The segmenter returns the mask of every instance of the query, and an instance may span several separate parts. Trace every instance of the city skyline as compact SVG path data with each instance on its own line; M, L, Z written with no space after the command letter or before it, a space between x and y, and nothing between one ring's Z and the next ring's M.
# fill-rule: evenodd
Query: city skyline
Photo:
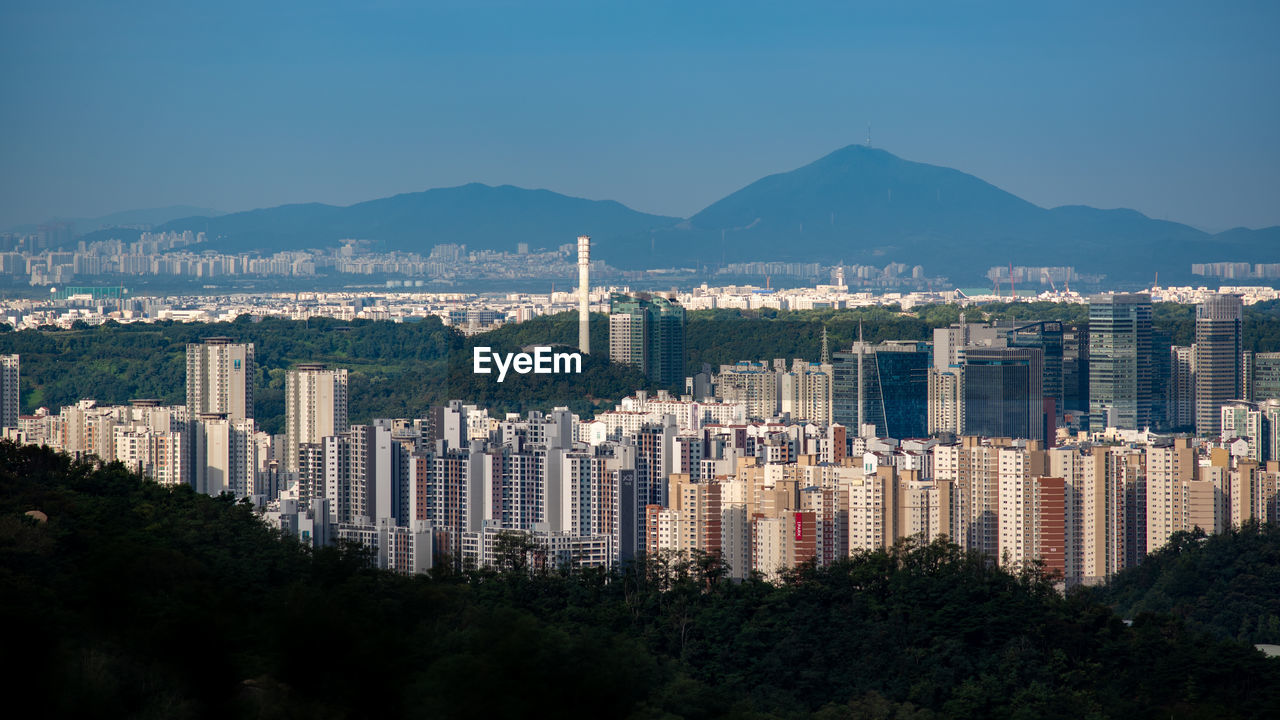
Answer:
M55 716L345 716L564 717L1261 717L1280 704L1280 160L1280 4L1252 0L1045 4L1004 1L601 3L588 0L99 2L11 0L0 10L0 346L0 604L13 627L12 697L35 698Z
M547 188L573 196L618 200L644 211L686 217L721 194L849 143L870 142L908 157L965 169L1042 206L1126 207L1211 230L1280 225L1274 200L1280 147L1272 133L1280 102L1264 89L1280 64L1280 54L1270 39L1278 11L1268 5L1145 4L1118 16L1111 7L1031 8L995 3L976 8L902 7L706 7L674 17L659 7L614 13L567 2L536 12L503 4L415 9L394 5L358 10L331 3L302 13L231 6L195 13L156 7L133 13L75 3L55 6L6 5L0 49L8 68L2 91L11 104L29 109L0 120L6 168L0 227L185 203L231 211L295 202L351 203L407 191L477 182ZM109 39L141 32L148 42L103 45Z

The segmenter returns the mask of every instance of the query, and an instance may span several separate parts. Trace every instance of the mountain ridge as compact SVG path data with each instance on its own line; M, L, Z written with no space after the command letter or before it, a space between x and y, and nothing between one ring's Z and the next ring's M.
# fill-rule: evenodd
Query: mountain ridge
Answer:
M85 231L82 229L91 225L95 230L134 225L144 225L153 226L181 218L195 216L219 216L227 214L216 209L181 204L154 208L142 208L119 211L100 216L88 218L80 217L58 217L50 218L40 223L28 223L12 226L6 232L21 233L36 233L40 226L57 223L70 223L79 227L79 234L83 235L94 230Z
M531 247L553 248L572 241L579 234L590 234L606 246L656 228L670 226L680 219L638 212L614 200L586 200L543 189L527 189L508 184L493 186L480 183L467 184L398 194L343 206L320 204L298 204L233 213L216 218L185 218L166 223L160 230L186 230L202 223L212 236L209 248L240 250L274 246L283 249L330 246L346 238L375 240L387 249L428 253L434 244L457 243L476 249L515 250L517 243L528 242ZM606 232L592 232L595 224L602 224ZM309 211L313 217L288 217ZM523 231L513 232L511 227L523 224Z
M955 281L978 279L990 268L1008 265L1071 266L1081 273L1104 274L1115 281L1147 278L1157 269L1170 278L1189 276L1191 263L1225 261L1280 262L1280 228L1237 228L1214 235L1178 222L1155 219L1130 208L1100 209L1078 204L1044 208L962 170L908 160L881 149L851 144L792 170L770 174L740 188L685 219L641 212L614 200L585 200L548 190L476 183L399 194L344 206L315 203L293 204L210 217L180 218L161 225L160 230L205 230L211 237L209 249L271 251L331 246L343 238L367 239L384 249L427 253L434 244L461 243L472 249L514 250L518 242L553 249L584 233L593 236L597 258L621 268L693 266L714 268L725 263L759 261L921 265L926 276L945 275Z

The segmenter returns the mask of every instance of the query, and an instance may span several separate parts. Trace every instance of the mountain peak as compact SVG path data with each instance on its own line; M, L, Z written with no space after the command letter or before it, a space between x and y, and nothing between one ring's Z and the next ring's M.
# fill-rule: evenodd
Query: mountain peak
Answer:
M996 265L1069 266L1082 273L1106 274L1113 280L1147 275L1153 270L1186 275L1191 262L1200 262L1206 233L1175 223L1151 219L1133 211L1078 207L1042 208L962 171L901 158L886 149L851 143L793 170L766 176L717 201L686 221L637 212L613 201L586 200L554 192L478 182L369 201L342 208L328 206L279 208L198 220L215 247L231 250L314 247L352 236L380 241L392 250L425 251L436 243L465 243L476 249L509 249L519 241L552 248L586 231L601 243L601 258L617 267L649 268L763 261L921 266L927 276L947 276L958 282L974 280ZM1224 236L1233 258L1267 260L1275 252L1262 241L1274 234L1232 231ZM180 220L164 229L187 229Z

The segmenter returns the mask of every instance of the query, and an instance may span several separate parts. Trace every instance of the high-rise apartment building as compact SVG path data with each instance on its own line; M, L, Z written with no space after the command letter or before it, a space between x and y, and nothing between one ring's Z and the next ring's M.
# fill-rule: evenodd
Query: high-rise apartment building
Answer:
M302 364L289 371L286 377L285 397L286 405L286 444L284 456L286 471L295 472L299 469L299 444L320 444L326 438L348 430L348 378L346 369L327 369L321 364Z
M254 442L255 425L252 419L233 419L222 413L205 413L196 416L192 424L194 440L191 454L194 461L193 485L197 492L216 496L226 492L239 499L248 496L253 488L257 466L256 446Z
M403 479L403 471L408 465L402 457L403 446L393 441L391 429L382 420L372 425L352 425L347 432L325 438L323 443L324 463L324 496L328 501L332 520L336 523L362 523L375 525L383 520L397 518L400 514L402 498L400 490Z
M1090 300L1089 353L1089 427L1091 431L1101 431L1109 426L1126 429L1142 429L1151 425L1152 351L1152 314L1150 296L1142 293L1093 296Z
M1030 537L1027 514L1034 506L1027 481L1030 477L1044 475L1045 455L1036 443L1020 448L1007 439L985 441L979 437L967 436L958 442L933 448L936 479L952 484L954 501L949 529L942 529L964 547L983 552L993 557L1001 558L1002 521L1007 561L1018 564L1030 556Z
M15 354L0 355L0 428L17 427L19 414L19 355Z
M767 419L775 417L779 410L779 382L778 373L766 363L742 361L732 365L722 365L716 379L716 397L719 401L729 403L741 403L745 405L748 417L759 419Z
M778 374L778 388L779 412L788 414L794 422L810 422L828 425L832 422L831 402L832 398L832 379L833 369L830 364L816 363L794 360L790 370Z
M1166 426L1172 429L1192 429L1195 424L1195 345L1190 346L1174 346L1170 348L1169 377L1166 387Z
M1195 383L1196 431L1198 435L1216 437L1220 432L1220 409L1229 401L1242 398L1244 388L1241 369L1242 302L1239 296L1228 294L1218 294L1207 298L1196 307Z
M254 344L234 343L227 337L211 337L200 343L188 343L186 354L187 361L186 392L188 410L192 418L211 413L223 414L233 421L252 419L254 414Z
M1247 445L1247 457L1259 462L1271 459L1270 455L1271 447L1267 444L1269 424L1264 408L1255 403L1244 401L1235 401L1223 405L1220 409L1219 431L1221 440L1244 440Z
M672 387L684 381L685 310L674 301L661 296L642 294L632 295L615 294L611 297L610 316L610 362L629 364L637 367L656 384Z

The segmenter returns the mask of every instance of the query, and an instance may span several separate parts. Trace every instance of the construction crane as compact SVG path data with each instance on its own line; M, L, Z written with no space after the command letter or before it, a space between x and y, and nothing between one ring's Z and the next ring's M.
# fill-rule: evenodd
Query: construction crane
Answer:
M1056 284L1053 282L1052 277L1047 268L1042 268L1042 277L1048 281L1055 295L1057 294Z

